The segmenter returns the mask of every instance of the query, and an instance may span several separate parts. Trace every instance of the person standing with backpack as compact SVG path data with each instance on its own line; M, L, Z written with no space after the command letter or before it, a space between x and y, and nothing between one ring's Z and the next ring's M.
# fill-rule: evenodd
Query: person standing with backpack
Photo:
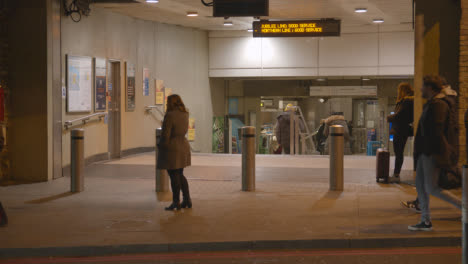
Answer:
M442 93L442 81L440 77L431 75L424 77L424 84L421 90L423 98L428 100L424 107L419 123L415 139L414 147L415 157L417 161L416 172L416 187L418 194L418 198L422 214L420 223L407 227L412 231L432 231L432 226L430 212L430 195L450 203L461 210L461 199L448 192L444 191L439 187L438 182L440 175L440 170L454 166L454 160L458 154L453 147L454 141L454 127L450 126L451 123L450 106L446 99L446 95Z

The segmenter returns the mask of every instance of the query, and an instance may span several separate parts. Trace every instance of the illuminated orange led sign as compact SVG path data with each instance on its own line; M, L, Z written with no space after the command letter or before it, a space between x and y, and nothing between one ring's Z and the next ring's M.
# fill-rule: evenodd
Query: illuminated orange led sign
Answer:
M312 37L335 36L340 36L341 28L341 20L310 20L308 21L257 21L253 22L253 37Z

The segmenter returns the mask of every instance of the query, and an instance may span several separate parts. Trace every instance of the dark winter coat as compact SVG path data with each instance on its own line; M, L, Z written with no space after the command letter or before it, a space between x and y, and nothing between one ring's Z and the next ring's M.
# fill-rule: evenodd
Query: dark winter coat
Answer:
M190 146L186 136L188 130L189 114L178 110L174 110L166 113L163 123L161 140L158 146L158 155L157 168L160 169L173 170L187 167L191 165L191 155Z
M414 111L414 96L409 96L411 97L406 97L402 100L398 102L395 108L395 113L387 117L387 121L392 123L392 129L391 134L395 135L404 136L411 136L412 130L412 125L414 118L413 119Z
M450 108L445 95L441 93L429 100L424 106L422 114L419 122L414 145L414 155L416 160L421 154L434 157L439 168L449 168L455 165L457 155L455 148L455 144L454 127L449 124L450 116L449 117Z
M289 112L285 112L283 113L277 117L277 122L275 130L275 133L277 138L277 142L281 145L285 146L289 146L290 144L290 131L291 133L290 125L291 113ZM304 131L305 127L301 119L299 119L299 127L300 131Z

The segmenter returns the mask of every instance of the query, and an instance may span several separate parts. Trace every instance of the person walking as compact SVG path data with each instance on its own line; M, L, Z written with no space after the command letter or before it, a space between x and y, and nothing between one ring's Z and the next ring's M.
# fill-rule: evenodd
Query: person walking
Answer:
M393 176L389 180L393 182L400 182L400 174L404 159L404 151L406 143L409 137L413 135L413 126L414 92L412 86L408 83L400 83L398 87L398 92L397 103L395 109L394 114L387 116L387 122L392 123L392 127L390 134L394 135L393 143L395 155L395 164Z
M173 196L173 201L171 205L164 210L179 210L182 208L192 208L192 203L189 192L188 182L184 174L184 168L191 166L191 154L189 142L186 138L189 124L189 114L180 96L176 94L167 97L167 111L164 118L162 129L161 139L158 145L158 154L157 169L166 169L170 177ZM180 192L182 189L183 201L184 202L180 203Z
M432 230L432 226L430 214L430 194L449 203L461 210L461 199L442 189L438 186L438 180L440 173L440 169L453 166L454 160L456 156L452 134L454 128L449 125L450 121L450 111L448 103L443 99L447 96L442 93L442 84L440 76L424 76L424 84L421 90L423 98L428 100L424 107L419 123L415 139L415 145L414 155L417 161L416 172L416 186L421 213L421 222L415 225L407 226L410 231L428 231Z
M345 119L344 114L343 112L333 112L325 121L325 125L323 134L326 139L325 148L325 154L329 154L330 146L330 142L331 140L329 136L330 132L330 127L336 125L340 125L342 126L344 130L344 134L345 146L344 154L347 155L351 154L349 143L350 139L350 133L349 135L348 125Z

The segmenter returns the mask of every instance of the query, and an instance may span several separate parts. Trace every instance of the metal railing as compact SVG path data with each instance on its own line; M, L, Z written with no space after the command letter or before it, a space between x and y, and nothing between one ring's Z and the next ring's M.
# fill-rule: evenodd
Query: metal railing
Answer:
M79 118L71 120L65 121L64 124L65 129L68 129L73 126L78 125L74 123L81 122L81 125L83 125L92 120L92 119L97 117L100 120L105 117L108 113L109 112L99 112L101 113L97 113L86 116Z
M154 109L158 111L156 112L159 112L162 116L166 115L164 113L160 108L160 106L154 105L152 106L147 106L146 105L145 110L147 113Z

